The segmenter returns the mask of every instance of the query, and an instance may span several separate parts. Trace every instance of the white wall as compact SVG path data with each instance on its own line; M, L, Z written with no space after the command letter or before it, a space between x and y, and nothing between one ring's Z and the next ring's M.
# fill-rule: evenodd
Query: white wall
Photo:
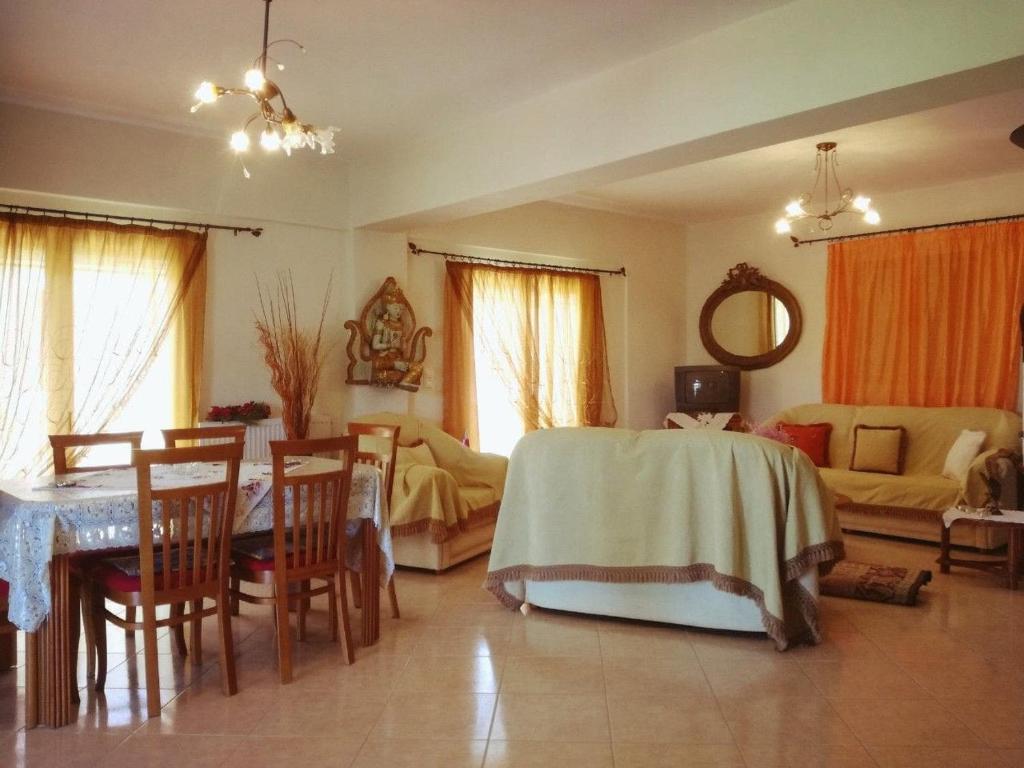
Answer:
M685 276L686 364L702 364L715 362L704 349L696 330L703 303L725 276L727 269L744 260L792 290L801 306L804 325L801 341L791 355L772 368L744 372L741 408L746 417L760 420L792 404L821 401L821 366L825 316L825 283L828 251L823 243L793 249L788 237L775 235L773 225L785 201L780 198L779 205L763 214L690 226L687 230L687 254ZM885 229L1020 213L1024 202L1024 174L1012 174L884 195L873 200L883 218L880 228ZM856 219L842 231L863 231Z

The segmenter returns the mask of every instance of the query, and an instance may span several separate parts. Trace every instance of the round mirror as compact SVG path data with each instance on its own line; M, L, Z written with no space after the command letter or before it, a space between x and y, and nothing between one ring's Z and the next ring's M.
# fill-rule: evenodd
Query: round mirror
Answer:
M703 343L711 355L720 362L748 369L764 368L774 364L788 355L798 341L801 329L801 321L799 307L793 295L781 285L762 276L758 270L743 263L730 270L725 281L708 299L701 313L700 330Z

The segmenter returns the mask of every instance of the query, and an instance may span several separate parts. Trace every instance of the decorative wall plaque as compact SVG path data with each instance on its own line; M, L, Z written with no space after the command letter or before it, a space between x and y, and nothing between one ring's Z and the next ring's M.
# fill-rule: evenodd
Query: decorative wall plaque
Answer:
M426 354L426 338L432 335L432 329L424 326L417 329L414 311L393 277L389 276L363 309L358 320L349 320L344 324L351 334L346 349L349 360L346 383L418 391L423 373L423 364Z

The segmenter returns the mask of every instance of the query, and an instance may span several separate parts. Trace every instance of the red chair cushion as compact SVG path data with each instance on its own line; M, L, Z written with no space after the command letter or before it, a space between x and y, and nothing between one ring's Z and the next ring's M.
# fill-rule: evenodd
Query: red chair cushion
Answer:
M0 598L6 599L9 595L10 587L9 583L4 580L0 579Z
M791 437L792 445L806 453L817 467L829 467L829 441L832 428L831 423L797 424L778 423L778 428Z
M142 587L141 575L132 575L106 561L99 561L90 570L90 575L94 581L111 590L130 593L135 592L141 592ZM161 591L164 587L164 581L162 572L155 573L154 588ZM192 574L189 570L185 575L182 586L192 584ZM174 578L172 582L178 581ZM176 570L171 573L178 573Z

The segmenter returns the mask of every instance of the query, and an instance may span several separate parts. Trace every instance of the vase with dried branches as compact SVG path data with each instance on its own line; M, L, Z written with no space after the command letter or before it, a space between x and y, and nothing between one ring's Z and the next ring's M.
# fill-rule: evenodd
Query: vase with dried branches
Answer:
M264 352L264 359L271 372L271 384L282 400L282 421L287 439L303 439L307 437L312 409L316 397L321 373L328 351L323 342L323 333L333 276L328 281L322 304L319 324L315 332L301 329L298 324L298 308L292 276L290 271L277 274L276 292L267 291L266 295L257 278L260 311L255 320L258 337Z

